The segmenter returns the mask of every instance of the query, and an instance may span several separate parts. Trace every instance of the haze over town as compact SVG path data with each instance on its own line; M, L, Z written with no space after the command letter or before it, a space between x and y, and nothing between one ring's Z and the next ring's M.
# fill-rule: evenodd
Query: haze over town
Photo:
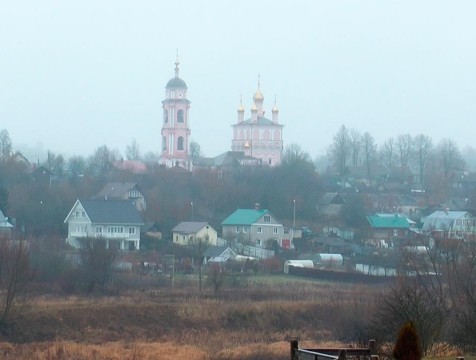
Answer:
M96 1L87 0L79 3L51 1L17 1L4 3L0 12L0 111L1 127L8 130L13 141L13 147L31 155L50 150L68 155L89 153L102 144L122 151L136 138L142 152L159 152L162 109L166 81L173 77L177 48L181 65L180 75L187 82L191 103L190 120L193 140L200 144L205 156L214 156L231 149L232 128L241 96L248 115L260 73L265 108L269 115L276 95L284 131L284 146L297 142L314 157L324 153L341 125L370 132L380 145L389 137L403 133L428 135L436 142L446 137L455 140L462 149L473 144L473 122L476 114L475 95L476 72L475 25L473 20L476 4L470 1L445 2L423 1L316 2L312 1L282 2L267 1L251 2L243 1L225 2L216 0L159 2L148 0L138 2Z

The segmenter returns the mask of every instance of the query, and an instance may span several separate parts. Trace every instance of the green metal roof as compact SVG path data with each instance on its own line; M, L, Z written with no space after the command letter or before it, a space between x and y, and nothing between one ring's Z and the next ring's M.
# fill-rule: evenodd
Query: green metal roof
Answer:
M227 218L220 224L225 225L251 225L257 221L261 217L269 211L266 209L259 210L253 209L238 209Z
M371 227L376 228L398 228L409 229L410 225L406 218L401 216L395 215L385 216L374 215L366 217Z

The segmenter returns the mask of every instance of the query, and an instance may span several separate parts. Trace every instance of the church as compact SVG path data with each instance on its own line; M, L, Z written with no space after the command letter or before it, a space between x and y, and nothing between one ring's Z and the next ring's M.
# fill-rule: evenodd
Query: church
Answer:
M283 148L283 141L282 137L283 127L278 120L279 110L276 103L276 98L271 113L271 119L265 117L265 111L263 107L264 97L260 88L260 82L258 79L258 87L253 97L253 102L251 106L251 117L246 119L242 98L239 105L237 122L233 126L232 151L225 153L227 159L231 157L242 166L256 165L277 166L281 164L281 160ZM190 102L187 97L187 86L184 80L179 77L179 63L178 58L175 63L175 76L167 82L165 89L165 98L162 102L163 108L162 128L161 133L162 141L159 165L169 168L177 166L191 171L193 166L208 168L217 166L215 159L219 160L225 158L223 154L213 158L204 158L196 159L193 165L190 153L190 144L191 132L189 118Z
M281 164L281 160L283 148L283 141L282 137L283 125L279 124L278 118L279 110L276 103L276 99L273 107L271 111L271 119L265 117L265 111L263 107L264 97L260 88L260 81L258 81L258 87L253 97L253 103L251 106L251 117L245 120L244 115L245 111L241 98L237 113L238 111L237 121L233 126L232 151L242 151L246 155L260 160L262 165L276 166Z

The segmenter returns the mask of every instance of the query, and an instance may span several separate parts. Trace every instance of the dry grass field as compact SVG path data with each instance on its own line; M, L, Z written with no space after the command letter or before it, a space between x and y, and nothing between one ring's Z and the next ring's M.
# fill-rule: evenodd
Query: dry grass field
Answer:
M154 286L153 281L145 288L132 291L122 291L114 296L87 297L31 294L25 301L18 305L9 322L9 326L2 329L2 341L0 345L0 358L5 359L215 359L289 359L289 339L297 337L311 345L332 340L332 329L325 324L333 321L329 306L353 291L353 286L323 283L280 277L254 278L245 286L221 289L217 294L207 287L199 295L195 280L178 280L173 288L169 286Z
M336 311L345 308L338 305L353 303L358 296L364 303L366 298L370 299L379 288L307 281L286 277L269 277L260 279L255 278L248 286L222 289L217 294L206 288L200 295L194 282L177 282L175 287L155 287L149 283L146 289L124 292L114 296L85 297L50 295L32 295L16 308L8 327L2 328L2 339L0 343L0 359L29 359L48 360L71 359L85 360L94 359L200 359L208 360L237 359L251 360L289 359L289 339L299 338L301 346L340 346L334 341L336 328L343 324L337 320Z

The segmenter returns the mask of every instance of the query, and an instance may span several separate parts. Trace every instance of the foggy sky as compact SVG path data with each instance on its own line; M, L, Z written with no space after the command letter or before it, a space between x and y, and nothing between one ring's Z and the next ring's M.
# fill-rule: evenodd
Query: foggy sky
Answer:
M241 93L247 116L260 73L265 109L269 115L276 95L286 144L298 143L314 157L324 152L341 125L371 133L379 144L392 136L404 133L429 135L436 143L444 137L453 138L461 148L474 145L474 121L476 113L476 29L474 1L314 1L232 1L218 0L184 1L54 0L4 1L0 5L0 127L9 131L15 149L38 146L68 155L79 154L88 155L103 143L124 153L134 137L140 145L141 152L159 152L165 82L174 76L174 60L179 49L180 75L187 83L191 102L190 119L193 140L199 143L206 156L215 156L231 149L232 128Z

